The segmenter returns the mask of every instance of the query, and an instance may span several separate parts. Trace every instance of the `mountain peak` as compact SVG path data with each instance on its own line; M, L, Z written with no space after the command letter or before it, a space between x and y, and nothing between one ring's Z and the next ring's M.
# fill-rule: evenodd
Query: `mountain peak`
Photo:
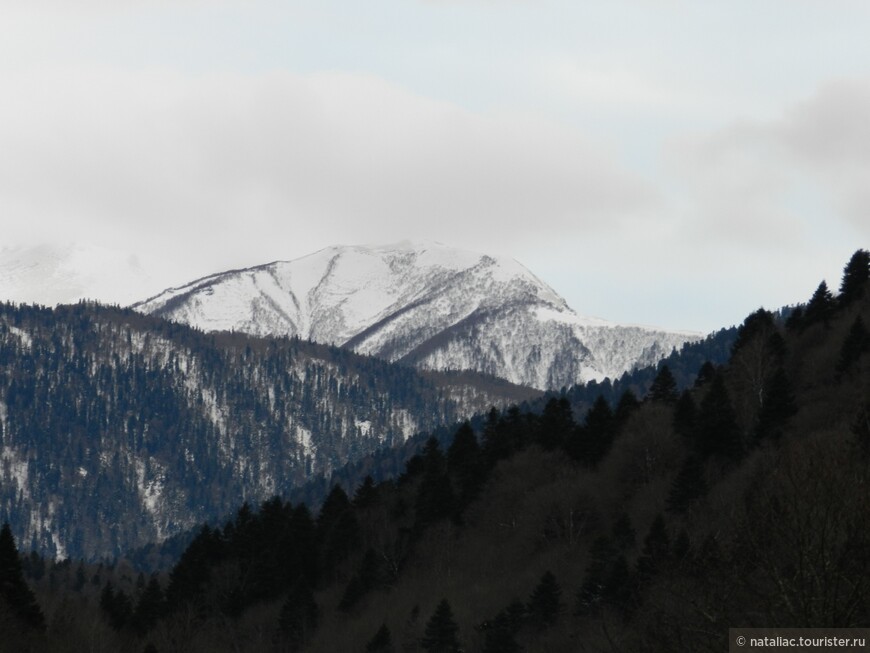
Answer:
M133 306L136 310L196 326L207 331L237 331L258 335L298 336L426 369L449 370L470 369L498 376L518 384L550 389L607 376L614 377L638 364L651 363L692 337L641 327L621 327L606 321L578 316L557 293L514 259L497 257L426 241L403 241L385 245L333 246L293 260L215 274L168 291Z

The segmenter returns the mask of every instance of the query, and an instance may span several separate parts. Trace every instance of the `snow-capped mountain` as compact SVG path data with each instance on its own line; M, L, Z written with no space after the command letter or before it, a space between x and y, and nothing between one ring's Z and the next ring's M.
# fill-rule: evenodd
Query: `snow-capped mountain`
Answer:
M216 274L167 291L132 306L136 310L188 324L207 331L237 331L257 335L293 335L416 366L421 369L446 370L472 369L539 389L555 389L576 383L618 376L635 366L652 364L686 341L698 339L698 334L622 325L577 315L560 296L517 261L451 248L440 244L406 242L385 246L333 246L302 258Z

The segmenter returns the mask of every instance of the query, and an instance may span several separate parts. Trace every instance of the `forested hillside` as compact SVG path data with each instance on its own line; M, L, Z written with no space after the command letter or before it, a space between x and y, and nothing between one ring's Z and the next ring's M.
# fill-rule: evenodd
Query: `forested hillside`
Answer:
M445 447L432 437L399 478L347 488L335 487L319 511L278 498L242 509L221 528L203 527L172 570L139 580L125 563L97 568L25 560L45 624L17 613L7 597L6 622L17 623L19 642L38 650L245 651L532 651L722 651L731 626L865 626L870 616L870 396L870 254L862 249L849 261L837 296L821 285L806 306L783 321L763 309L749 315L738 330L726 365L702 365L691 387L681 392L670 368L661 367L644 398L625 392L614 409L603 396L577 421L567 398L550 398L541 414L493 410L480 429L463 424Z
M335 348L292 339L260 339L239 334L208 334L129 311L84 304L54 308L0 305L0 519L9 520L17 537L34 549L51 555L93 558L113 556L235 510L241 499L257 502L381 447L396 445L416 433L496 403L503 404L537 393L478 375L427 375Z
M543 413L548 402L554 398L567 400L572 418L579 422L599 398L603 398L614 410L626 394L626 402L632 397L642 397L647 394L660 370L666 366L674 380L675 386L680 392L694 383L699 373L704 374L710 366L726 363L737 335L738 327L729 327L718 331L697 342L686 343L654 366L635 369L614 380L606 379L602 383L592 382L530 398L512 407L518 414L530 413L539 415ZM288 497L294 501L301 501L313 506L319 506L336 483L346 487L356 487L369 475L376 481L397 477L403 470L408 459L421 450L429 437L433 436L444 446L449 445L458 424L444 424L430 432L417 434L400 445L376 450L325 475L316 475L307 482L292 489ZM468 420L476 430L483 431L488 417L487 411L473 415ZM173 542L167 551L176 549Z

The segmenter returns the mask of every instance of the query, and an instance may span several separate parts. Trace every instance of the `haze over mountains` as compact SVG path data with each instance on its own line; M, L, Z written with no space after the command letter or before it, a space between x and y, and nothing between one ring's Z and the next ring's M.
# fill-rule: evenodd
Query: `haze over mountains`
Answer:
M516 261L457 249L434 243L401 243L383 246L331 247L302 258L215 274L169 290L133 306L136 310L211 331L237 331L255 335L290 335L344 347L425 370L476 370L539 389L554 389L595 379L614 378L635 367L650 365L699 334L617 324L576 314L555 291Z
M92 245L66 243L61 245L43 243L35 246L0 247L0 300L49 305L74 303L82 299L96 300L108 304L127 305L160 288L161 280L145 269L136 255L121 251Z

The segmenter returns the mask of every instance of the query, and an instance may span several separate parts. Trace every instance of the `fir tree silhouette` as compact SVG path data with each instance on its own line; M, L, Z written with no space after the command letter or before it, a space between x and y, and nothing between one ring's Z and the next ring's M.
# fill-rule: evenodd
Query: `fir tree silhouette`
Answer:
M817 323L823 323L826 329L829 325L835 304L833 297L825 281L822 281L817 288L807 305L804 315L804 323L806 326Z
M542 577L538 585L533 592L527 605L527 609L530 620L540 628L546 627L553 624L558 618L563 608L561 601L561 589L552 573L548 570Z
M870 280L870 254L867 250L859 249L853 255L845 267L841 283L838 301L840 305L846 306L864 297Z
M384 623L368 643L365 648L366 653L394 653L395 650L393 646L390 631L386 624Z
M675 403L678 397L676 381L667 365L662 365L650 388L648 399L654 402L671 404Z
M44 630L45 624L43 614L32 591L24 579L21 562L9 524L5 522L0 530L0 600L4 600L12 613L28 626L37 630Z
M451 608L447 599L442 599L432 616L427 623L421 643L422 648L431 653L459 653L461 649L458 640L458 626L454 620Z

